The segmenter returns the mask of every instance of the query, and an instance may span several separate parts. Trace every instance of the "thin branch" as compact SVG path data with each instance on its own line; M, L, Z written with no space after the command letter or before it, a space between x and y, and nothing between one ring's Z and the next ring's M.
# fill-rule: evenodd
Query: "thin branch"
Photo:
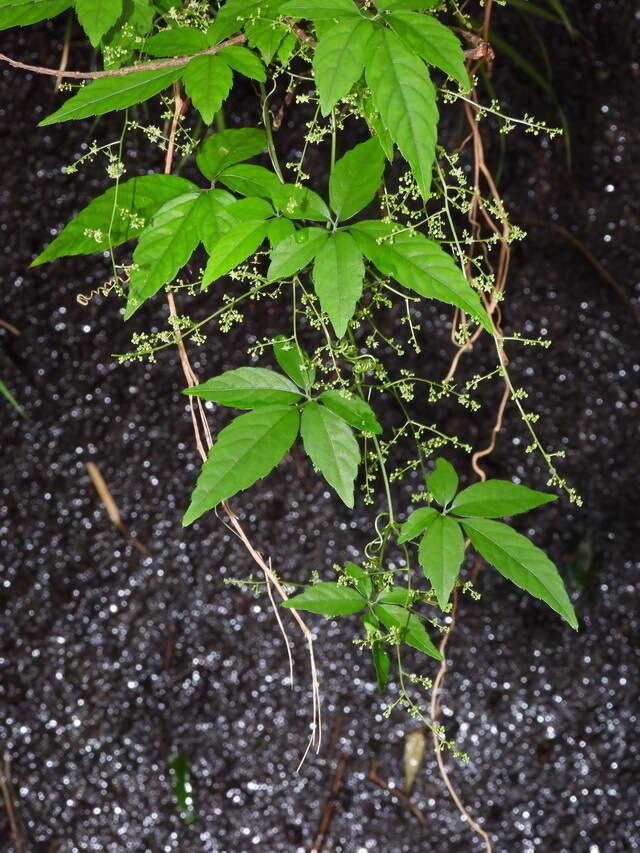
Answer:
M185 66L191 59L205 55L212 55L229 46L240 44L246 42L246 35L238 34L206 49L190 55L130 66L125 66L120 68L98 71L63 71L59 68L51 68L26 64L0 53L0 61L4 61L13 67L38 74L59 78L76 79L95 79L124 76L141 71L148 71Z

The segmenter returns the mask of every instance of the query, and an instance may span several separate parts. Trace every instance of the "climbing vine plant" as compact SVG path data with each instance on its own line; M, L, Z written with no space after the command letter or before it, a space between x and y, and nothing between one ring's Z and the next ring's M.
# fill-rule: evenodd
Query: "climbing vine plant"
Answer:
M535 544L501 519L538 508L556 497L507 479L487 480L479 461L492 450L507 404L515 405L531 438L527 451L540 453L549 471L548 484L580 501L556 470L554 455L543 448L535 429L536 416L525 409L526 392L511 381L505 344L544 344L503 334L500 321L511 243L523 233L510 223L483 154L482 119L497 115L500 129L555 133L530 118L505 117L495 99L481 106L479 80L491 65L490 1L478 5L479 22L455 0L228 0L222 3L125 0L0 0L0 27L24 26L73 9L104 68L91 72L33 68L3 55L12 65L60 77L73 92L40 126L121 112L124 130L117 140L93 145L66 170L71 174L95 157L104 157L112 185L71 220L32 263L37 266L65 256L109 251L114 274L99 291L125 301L125 322L163 294L169 309L167 330L133 335L131 351L120 358L154 361L159 350L177 345L203 463L182 521L187 526L221 505L262 572L270 596L273 584L309 642L317 736L320 722L312 636L299 611L338 617L360 614L359 643L369 654L381 692L393 676L397 686L386 712L401 704L432 729L437 750L448 744L434 698L428 715L410 690L429 688L431 681L406 670L402 651L407 645L440 662L440 678L447 639L446 615L456 609L460 589L477 597L472 580L460 577L467 548L517 586L544 602L575 629L578 622L556 566ZM371 507L371 539L358 566L336 553L335 579L311 578L300 592L278 575L253 546L228 501L271 473L298 440L316 471L350 510L357 500ZM223 334L242 321L244 307L267 297L282 305L280 335L260 340L235 368L200 382L191 368L187 347L202 346L213 328ZM490 444L477 450L412 412L417 401L453 399L472 417L480 385L501 382L504 390ZM441 305L452 309L452 363L446 376L428 376L405 367L405 352L421 353L420 317ZM164 170L128 178L126 136L141 132L164 152ZM226 127L225 106L236 85L254 93L262 118L261 127ZM294 162L282 162L276 132L287 113L302 115L306 134ZM493 370L458 382L458 366L483 336L491 341L496 356ZM453 152L437 145L440 111L458 111L467 125L466 138ZM209 316L197 319L177 312L176 299L187 295L196 314L205 290L222 304ZM240 411L215 437L210 434L203 401ZM468 453L479 481L460 489L452 451ZM161 95L161 123L144 122L138 105ZM185 280L185 269L201 245L206 259L194 280ZM311 178L310 153L324 161L328 182ZM421 480L410 505L398 501L399 486ZM176 173L193 156L200 178L192 182ZM383 334L378 318L386 311L398 319L392 336ZM282 104L275 114L269 104L274 97ZM344 138L363 140L347 149Z

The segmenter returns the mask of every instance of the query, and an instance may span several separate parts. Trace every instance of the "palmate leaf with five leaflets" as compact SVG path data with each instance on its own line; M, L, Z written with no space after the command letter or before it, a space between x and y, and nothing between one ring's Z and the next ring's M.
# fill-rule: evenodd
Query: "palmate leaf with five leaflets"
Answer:
M30 266L36 266L60 257L82 254L89 254L115 247L139 235L148 224L152 216L169 200L183 194L197 191L197 186L185 179L176 176L156 174L137 177L118 184L94 199L72 220L64 228L33 262Z
M242 367L228 371L201 384L185 389L183 393L197 396L205 400L216 402L222 405L243 409L251 409L263 406L294 404L302 398L300 391L289 379L270 369L255 367Z
M354 504L354 483L360 461L360 450L351 430L344 420L325 407L315 402L309 402L302 408L301 431L305 451L330 485L334 488L346 505L352 508Z
M352 587L340 585L335 582L320 582L309 587L299 594L281 603L283 607L293 608L324 615L328 617L353 614L363 610L367 603L362 594Z
M415 53L406 48L400 38L389 30L380 30L369 42L365 76L377 109L385 126L410 166L419 189L425 200L429 199L437 133L438 113L436 102L436 93L425 66Z
M345 333L363 291L364 267L361 251L349 233L345 232L339 232L330 235L316 254L312 272L312 278L315 291L319 299L322 310L328 315L336 335L341 338Z
M575 613L556 567L543 551L536 546L528 539L504 523L481 518L468 518L461 521L463 527L475 549L505 577L530 594L544 601L559 614L576 630L578 625Z
M280 462L295 440L299 426L299 414L295 406L265 406L239 416L220 432L204 463L183 522L186 527L208 510L212 509L222 501L253 485L257 480L265 476Z

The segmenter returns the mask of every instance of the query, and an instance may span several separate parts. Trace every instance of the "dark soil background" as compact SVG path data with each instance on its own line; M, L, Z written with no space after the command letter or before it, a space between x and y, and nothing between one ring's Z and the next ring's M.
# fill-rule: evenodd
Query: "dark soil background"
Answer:
M1 406L0 547L2 610L0 745L11 756L15 801L26 853L129 850L192 853L302 853L312 846L339 754L351 754L324 851L335 853L460 853L482 849L455 812L429 755L416 784L414 801L427 817L426 827L366 778L370 758L378 758L380 775L401 786L403 739L416 724L400 713L383 720L384 699L375 692L369 663L351 643L344 623L316 620L326 727L325 746L339 729L334 751L310 756L298 775L294 772L307 738L311 710L304 650L298 642L295 690L289 688L284 650L268 603L222 582L254 570L242 548L212 516L183 531L179 522L199 467L174 352L162 352L156 364L117 366L110 354L128 349L131 330L164 325L164 305L157 299L125 328L114 301L78 306L75 296L100 284L108 270L102 258L67 259L29 271L28 265L50 236L107 183L101 162L70 178L60 173L88 137L109 141L117 125L110 119L35 129L36 122L57 107L51 80L2 68L0 107L2 189L0 317L21 329L19 338L0 328L0 373L28 412L24 420ZM599 853L640 849L638 555L638 322L629 301L640 298L639 262L640 135L637 6L632 1L589 3L564 4L583 37L573 42L560 28L534 21L552 62L555 91L570 124L573 164L568 167L561 142L524 134L510 135L502 186L515 221L529 216L569 228L625 288L625 301L569 243L547 226L530 225L529 239L516 247L505 312L505 327L552 339L551 350L513 350L512 371L530 392L529 408L542 413L540 432L549 447L567 450L562 470L586 500L582 511L562 500L526 518L527 531L554 557L571 588L582 627L576 635L550 611L487 569L480 575L481 602L464 601L460 625L449 647L451 669L444 697L444 723L472 762L450 765L456 788L493 837L495 853ZM352 516L324 491L317 477L290 460L238 502L248 528L283 576L298 580L356 554L369 532L362 507ZM250 337L283 330L280 317L262 302L241 332L209 341L194 357L202 377L245 363ZM533 487L545 487L539 460L526 454L523 426L510 414L487 468L491 476L521 475ZM530 80L499 54L493 81L508 113L534 113L556 125L556 110ZM57 66L65 23L0 34L0 50L29 62ZM134 534L149 545L152 557L144 557L112 527L86 474L87 461L98 464ZM179 752L189 758L198 817L187 827L177 813L166 765ZM512 10L495 8L497 30L536 64L542 64L531 29ZM430 305L423 320L424 359L447 362L447 314ZM468 427L459 412L446 427L468 431L480 447L491 428L491 406ZM285 125L277 142L283 151L295 145L296 129ZM0 850L13 850L3 811L0 815ZM161 170L161 154L145 155L143 168ZM89 58L74 46L70 65L84 68ZM415 659L420 673L434 674L431 664Z

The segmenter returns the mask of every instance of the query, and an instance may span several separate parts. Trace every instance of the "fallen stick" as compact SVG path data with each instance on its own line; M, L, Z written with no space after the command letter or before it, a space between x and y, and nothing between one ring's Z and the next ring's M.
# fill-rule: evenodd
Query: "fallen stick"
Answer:
M125 538L129 541L142 553L147 556L150 556L150 552L144 544L131 535L121 516L119 509L98 467L92 461L85 464L93 485L97 492L99 497L103 504L111 521L121 534Z

